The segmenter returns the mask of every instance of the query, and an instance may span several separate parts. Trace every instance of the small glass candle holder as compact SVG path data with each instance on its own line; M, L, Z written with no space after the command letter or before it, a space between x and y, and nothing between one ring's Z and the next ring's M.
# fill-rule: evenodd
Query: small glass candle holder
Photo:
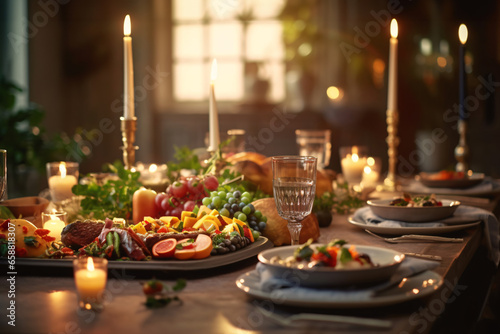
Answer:
M78 304L81 309L88 310L92 310L98 312L102 311L104 307L103 298L107 280L107 267L108 261L102 258L84 257L73 260L73 263L75 283L78 296Z
M340 155L342 173L344 178L349 185L359 185L362 180L363 171L366 164L367 159L367 155L368 149L363 146L353 146L351 147L341 147L339 151Z
M73 198L72 187L78 183L79 171L79 164L76 162L50 162L46 165L49 189L50 189L51 198L54 203L59 204L65 200Z
M55 237L56 241L60 241L61 237L61 233L67 223L67 213L64 211L55 211L51 213L42 213L42 224L43 228L50 231L49 236Z
M362 188L375 188L379 182L381 169L381 159L377 157L368 157L366 160L366 165L364 166L361 184Z
M167 172L168 168L166 164L162 164L158 165L153 163L154 164L145 164L139 161L134 168L136 171L140 172L139 180L142 184L146 188L154 190L157 192L164 192L169 184L169 180L167 176Z
M298 146L300 156L313 156L317 158L317 167L322 169L329 165L330 161L331 153L331 130L309 130L299 129L295 131L296 137L296 142Z

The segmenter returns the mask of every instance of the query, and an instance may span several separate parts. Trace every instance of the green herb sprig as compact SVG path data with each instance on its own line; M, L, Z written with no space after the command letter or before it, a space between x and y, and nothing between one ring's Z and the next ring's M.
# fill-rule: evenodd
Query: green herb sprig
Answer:
M80 215L85 218L101 219L110 218L116 218L131 219L132 207L132 200L134 192L139 189L142 185L138 180L140 176L140 172L134 172L126 169L120 161L108 165L109 170L117 175L118 179L111 179L99 186L96 181L92 181L87 184L81 184L75 185L72 189L73 193L78 196L83 196L81 203L81 208Z

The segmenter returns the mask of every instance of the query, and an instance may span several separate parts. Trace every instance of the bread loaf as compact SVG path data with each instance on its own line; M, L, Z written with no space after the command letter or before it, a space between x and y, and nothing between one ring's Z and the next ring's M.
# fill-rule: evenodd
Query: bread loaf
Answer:
M256 209L261 211L263 215L267 217L267 225L263 232L263 235L273 242L275 246L287 245L291 244L291 240L287 225L287 221L279 216L275 203L274 198L263 198L265 199L260 199L252 203ZM320 235L319 225L315 214L311 214L302 221L303 226L300 235L300 243L304 243L310 238L317 240Z

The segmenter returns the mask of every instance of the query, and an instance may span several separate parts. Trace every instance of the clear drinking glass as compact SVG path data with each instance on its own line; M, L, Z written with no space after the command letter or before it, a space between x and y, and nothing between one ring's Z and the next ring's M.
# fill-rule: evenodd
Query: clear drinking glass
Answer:
M317 158L317 164L318 168L322 169L329 165L331 154L331 130L309 130L299 129L295 131L296 135L296 140L299 150L299 156L312 156Z
M311 213L312 208L315 196L316 180L317 161L316 157L306 156L278 156L272 158L273 182L274 195L275 201L279 215L288 221L288 228L290 233L292 245L299 245L299 240L300 232L302 228L302 220Z
M4 200L3 199L4 194L6 190L7 184L7 151L4 149L0 149L0 201Z

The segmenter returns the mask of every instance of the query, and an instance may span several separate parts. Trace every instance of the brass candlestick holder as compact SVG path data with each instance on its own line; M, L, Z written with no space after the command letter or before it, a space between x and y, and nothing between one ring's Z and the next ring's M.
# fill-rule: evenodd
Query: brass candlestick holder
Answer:
M466 140L467 124L468 123L461 119L458 122L459 142L455 149L455 157L458 162L457 163L455 168L457 172L467 172L469 168L467 160L469 155L469 149Z
M135 163L135 151L140 147L134 146L136 129L137 129L137 118L135 117L131 119L125 119L124 117L120 117L121 123L121 127L123 146L119 147L123 150L123 157L124 165L126 169L130 169Z
M395 191L397 183L396 176L397 154L397 148L399 144L399 139L397 136L397 129L399 121L399 115L397 110L390 110L388 109L386 113L387 128L388 136L386 139L388 146L388 155L389 159L388 172L387 176L384 181L384 188L389 191Z

